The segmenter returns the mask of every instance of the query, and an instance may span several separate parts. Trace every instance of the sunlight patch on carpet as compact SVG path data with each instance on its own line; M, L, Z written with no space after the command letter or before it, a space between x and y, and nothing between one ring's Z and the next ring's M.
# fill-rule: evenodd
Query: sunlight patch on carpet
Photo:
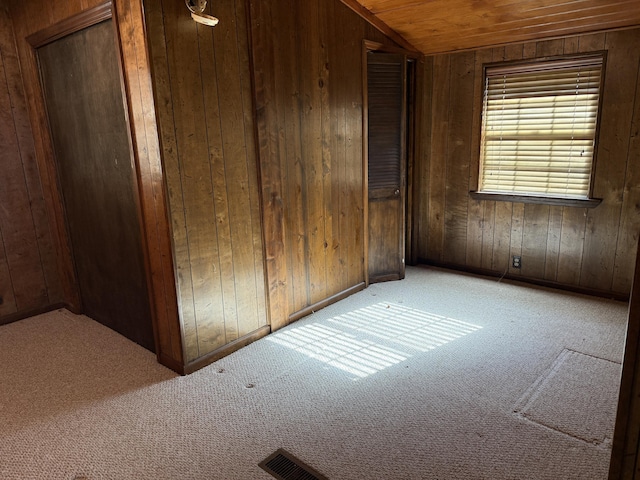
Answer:
M391 303L380 303L341 315L327 320L352 330L363 332L382 339L387 340L423 351L429 351L482 328L483 327L447 317Z
M282 345L351 374L358 378L364 378L406 360L415 354L415 351L426 352L481 329L483 327L458 320L391 303L379 303L328 319L325 324L319 322L312 324L289 328L270 335L266 340Z

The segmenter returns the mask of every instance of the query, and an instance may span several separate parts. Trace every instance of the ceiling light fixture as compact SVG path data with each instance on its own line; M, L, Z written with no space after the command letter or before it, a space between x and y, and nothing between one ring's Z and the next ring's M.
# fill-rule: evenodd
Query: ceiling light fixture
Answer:
M193 20L199 23L212 27L216 26L219 22L219 19L210 15L204 13L205 7L206 9L207 0L184 0L191 13Z

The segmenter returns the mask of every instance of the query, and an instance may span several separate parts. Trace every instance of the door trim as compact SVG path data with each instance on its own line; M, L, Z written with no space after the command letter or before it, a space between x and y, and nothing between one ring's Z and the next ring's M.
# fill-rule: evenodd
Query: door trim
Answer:
M108 1L102 4L60 21L44 29L29 35L26 39L32 48L36 49L69 35L101 22L112 18L112 2Z
M410 66L411 74L407 76L407 93L406 112L407 116L406 129L406 151L407 163L405 169L405 227L404 236L405 250L404 259L405 267L407 258L411 258L411 264L415 263L414 257L416 253L413 247L416 241L413 229L415 209L413 205L416 197L415 192L415 167L417 155L419 148L419 138L416 134L419 130L419 119L417 103L419 89L418 74L418 65L422 60L423 56L418 52L406 50L402 48L366 39L362 41L362 63L363 115L362 149L363 189L362 193L363 203L363 214L364 250L363 254L364 266L365 288L370 285L370 278L368 265L369 249L368 173L368 100L367 53L372 52L401 54L405 56Z

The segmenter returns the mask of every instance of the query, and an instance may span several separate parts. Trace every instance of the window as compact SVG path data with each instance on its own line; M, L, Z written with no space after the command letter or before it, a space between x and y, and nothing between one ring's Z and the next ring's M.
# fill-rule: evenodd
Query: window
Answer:
M550 199L563 200L589 200L603 65L603 55L542 61L534 63L486 66L485 71L485 86L483 108L479 182L478 193L500 195Z

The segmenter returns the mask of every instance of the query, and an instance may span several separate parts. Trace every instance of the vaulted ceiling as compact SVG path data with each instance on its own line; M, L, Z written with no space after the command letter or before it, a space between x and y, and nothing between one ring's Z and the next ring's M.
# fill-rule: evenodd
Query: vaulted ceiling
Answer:
M428 0L424 1L408 0L342 0L345 4L365 15L371 15L394 31L416 49L425 54L429 54L477 48L530 40L565 36L608 29L625 28L640 25L640 0Z

